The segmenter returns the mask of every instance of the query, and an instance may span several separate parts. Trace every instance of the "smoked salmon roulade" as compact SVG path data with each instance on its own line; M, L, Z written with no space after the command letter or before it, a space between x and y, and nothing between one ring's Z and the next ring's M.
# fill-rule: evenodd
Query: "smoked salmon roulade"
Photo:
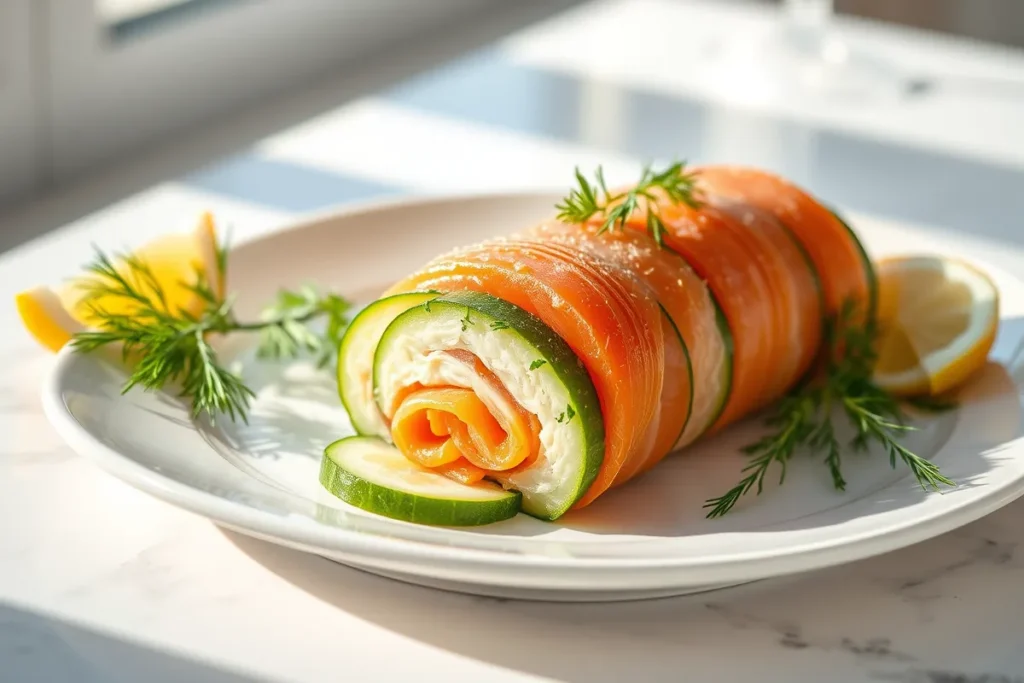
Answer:
M760 172L706 167L693 175L692 194L646 192L624 207L606 206L579 220L553 218L508 237L494 239L443 254L391 287L353 319L339 348L338 375L340 395L358 435L331 445L323 461L321 480L331 492L357 506L404 520L445 525L486 524L522 512L550 521L595 501L605 492L654 467L662 458L778 399L812 369L821 344L825 318L845 298L874 302L871 265L851 230L803 191Z
M877 283L873 263L858 237L839 215L800 188L786 180L765 170L739 166L717 165L690 169L702 190L713 196L733 199L742 204L771 214L797 236L820 276L824 299L830 312L837 312L846 301L853 300L861 304L864 316L874 316L877 305Z

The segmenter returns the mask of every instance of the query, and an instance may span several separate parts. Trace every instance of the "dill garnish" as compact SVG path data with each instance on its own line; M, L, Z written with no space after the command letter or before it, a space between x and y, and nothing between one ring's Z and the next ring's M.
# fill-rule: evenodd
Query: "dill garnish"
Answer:
M856 322L856 306L850 301L828 321L823 349L823 368L817 376L798 387L782 399L766 423L773 430L759 440L743 449L751 458L742 480L726 493L705 502L709 519L726 514L752 488L760 495L769 469L776 464L780 467L779 482L783 484L789 459L800 449L823 458L837 490L845 490L846 484L841 471L842 447L832 422L837 414L844 415L854 431L847 445L854 452L866 450L872 443L879 444L888 455L891 467L895 468L898 461L908 467L923 489L939 490L940 485L955 486L955 482L944 476L936 465L910 451L897 440L900 435L914 428L907 423L903 407L897 399L876 385L871 379L875 359L874 342L876 331L874 323L860 324ZM921 409L944 410L953 406L949 402L919 399L911 404Z
M646 229L649 234L659 246L663 246L663 237L667 229L657 211L658 190L673 203L683 203L695 208L701 206L694 196L695 175L685 172L685 162L675 162L662 171L654 172L649 165L644 167L639 182L627 191L612 194L607 187L601 166L596 169L594 182L589 181L577 168L575 172L577 185L556 207L559 219L569 223L584 224L599 214L604 217L597 234L616 229L624 229L628 220L639 209L641 197L647 201Z
M86 353L113 344L120 344L123 359L131 359L131 370L123 391L139 386L152 392L178 382L180 395L189 401L193 419L204 414L213 422L219 413L245 422L253 392L239 376L223 365L210 341L211 336L252 331L260 335L257 356L275 358L296 357L305 351L314 354L320 367L330 363L348 323L349 302L334 294L321 295L309 287L297 291L281 290L275 303L264 311L259 322L239 322L234 315L232 297L217 297L202 271L197 269L195 281L187 286L198 298L202 306L197 314L171 306L164 289L148 265L129 253L112 258L99 251L86 270L94 276L81 284L82 302L95 317L94 329L75 334L71 342L75 350ZM227 265L226 250L218 246L217 277L222 279ZM322 332L313 331L308 325L316 320L326 321Z

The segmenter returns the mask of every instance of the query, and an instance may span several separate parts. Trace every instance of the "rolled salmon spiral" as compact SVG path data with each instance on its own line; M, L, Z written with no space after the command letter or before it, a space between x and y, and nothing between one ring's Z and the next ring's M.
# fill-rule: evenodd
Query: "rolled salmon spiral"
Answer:
M849 299L874 306L872 264L852 231L840 218L805 191L768 172L742 167L708 166L690 170L695 179L693 204L662 198L641 204L621 225L606 231L601 215L579 225L551 218L504 238L493 239L442 254L391 287L383 296L426 292L423 302L389 320L370 370L359 381L374 383L358 395L374 397L380 430L408 459L469 484L487 478L523 492L525 510L550 518L590 504L611 489L654 467L661 459L779 399L811 370L822 344L824 319ZM648 211L656 211L665 229L660 245L649 233Z

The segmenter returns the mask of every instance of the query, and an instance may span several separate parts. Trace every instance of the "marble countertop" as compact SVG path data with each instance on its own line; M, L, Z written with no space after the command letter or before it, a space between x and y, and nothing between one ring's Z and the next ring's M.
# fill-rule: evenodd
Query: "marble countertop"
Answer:
M232 533L131 489L75 455L55 434L41 413L39 390L52 358L32 344L9 305L0 314L0 508L0 681L134 682L367 681L411 680L500 681L893 681L912 683L1024 683L1024 500L968 526L911 548L830 570L684 598L620 604L562 605L475 598L404 585ZM671 156L758 163L787 174L857 215L869 215L1012 270L1024 270L1024 56L1010 50L858 23L844 23L846 33L917 73L956 74L958 79L910 100L839 107L797 102L775 105L724 98L703 88L686 58L654 60L654 48L688 50L685 37L767 20L765 12L667 0L617 0L587 4L415 78L318 113L238 153L75 218L58 230L0 255L0 288L4 297L38 282L53 282L83 263L90 244L129 245L190 222L199 210L210 208L234 223L236 234L255 235L330 204L390 194L561 186L574 165L606 164L611 173L631 173L642 159ZM58 197L22 215L25 219L51 212Z

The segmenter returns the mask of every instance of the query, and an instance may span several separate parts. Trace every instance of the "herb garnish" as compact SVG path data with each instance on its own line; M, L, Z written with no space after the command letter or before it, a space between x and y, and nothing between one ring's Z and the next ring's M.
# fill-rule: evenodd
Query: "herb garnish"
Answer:
M935 464L913 453L897 441L897 436L915 428L906 424L906 416L899 401L871 380L875 359L874 342L877 326L856 322L856 306L849 302L828 322L823 347L823 368L819 375L795 389L781 401L766 423L775 430L743 450L753 458L743 471L747 475L724 495L706 501L704 508L710 508L709 518L722 516L753 488L760 494L768 471L774 463L780 466L780 485L784 480L787 464L798 449L805 449L823 458L837 490L845 490L846 483L841 472L841 446L833 425L834 412L838 412L845 416L854 429L854 435L848 445L854 452L866 450L872 442L881 445L888 455L891 467L895 468L898 460L907 465L923 489L939 490L940 485L957 486L954 482L943 475ZM953 404L935 400L918 400L915 407L934 411L949 409Z
M598 234L615 229L625 229L626 223L639 207L641 198L648 202L646 221L647 231L659 246L663 246L663 236L667 229L657 211L659 189L672 203L683 203L697 209L700 205L693 195L696 176L685 172L685 162L675 162L663 171L654 172L648 164L643 169L639 182L629 190L613 195L607 187L602 169L599 165L595 172L596 181L592 183L577 168L575 174L578 185L557 206L559 219L571 223L584 224L599 214L603 214L603 222L598 230Z
M218 298L201 270L197 269L195 282L187 287L199 297L203 307L197 314L171 307L166 293L148 265L129 253L116 258L126 267L120 269L111 258L99 251L87 270L97 276L81 285L82 301L96 318L95 329L75 334L71 342L75 350L89 352L111 344L121 344L123 358L133 357L133 367L123 391L139 385L146 390L158 390L173 382L180 382L180 396L189 400L193 419L205 413L212 422L219 413L245 421L254 392L220 361L209 339L211 335L224 335L234 332L257 332L260 336L258 356L276 358L295 357L306 351L315 355L320 366L330 363L348 322L349 302L334 294L320 295L310 287L294 291L282 290L275 303L265 311L258 322L239 322L233 314L233 298ZM226 267L226 250L218 246L217 275L222 282ZM113 313L103 308L103 301L128 309L129 313ZM324 332L315 332L307 325L315 320L326 320Z
M529 365L529 370L536 370L548 362L544 359L536 359Z

